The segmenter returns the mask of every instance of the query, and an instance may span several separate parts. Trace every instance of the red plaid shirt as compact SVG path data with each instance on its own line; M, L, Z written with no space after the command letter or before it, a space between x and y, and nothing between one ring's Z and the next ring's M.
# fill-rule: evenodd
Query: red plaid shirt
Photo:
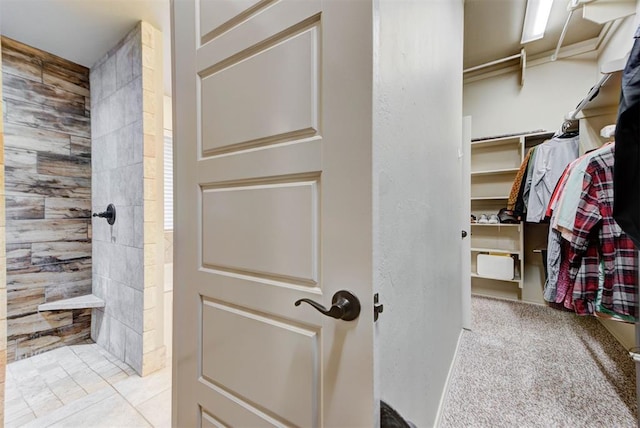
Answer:
M574 281L573 302L576 313L584 315L593 313L599 284L598 275L598 266L601 257L604 263L604 281L602 299L602 305L613 312L638 318L637 289L637 251L632 242L613 219L613 167L615 146L611 144L611 149L601 152L593 157L585 171L580 202L577 211L569 253L570 271L570 281Z

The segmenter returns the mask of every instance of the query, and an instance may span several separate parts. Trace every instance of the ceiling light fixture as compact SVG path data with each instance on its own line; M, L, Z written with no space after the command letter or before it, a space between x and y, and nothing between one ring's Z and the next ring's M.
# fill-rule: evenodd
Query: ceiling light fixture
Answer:
M529 43L530 42L541 39L544 35L553 2L553 0L527 0L524 24L522 33L521 44Z

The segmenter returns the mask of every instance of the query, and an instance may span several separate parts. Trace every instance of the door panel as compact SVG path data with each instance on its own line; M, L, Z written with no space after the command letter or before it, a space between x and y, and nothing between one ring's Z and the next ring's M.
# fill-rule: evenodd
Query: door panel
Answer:
M174 0L174 114L176 186L174 293L174 426L374 426L372 247L371 147L372 93L372 5L368 2L185 0ZM348 322L323 316L309 305L293 306L298 299L309 298L329 309L335 291L347 289L359 297L363 309L358 319Z
M313 426L318 419L316 403L319 395L319 334L316 329L302 326L245 308L233 307L204 299L203 304L203 374L204 378L248 402L270 409L278 409L278 419L284 424L290 426ZM274 394L274 387L283 383L290 386L279 394Z
M198 1L199 25L199 33L203 44L212 39L226 30L240 23L242 19L251 13L255 13L273 1L257 0L236 0L232 1L222 1L215 3L208 1Z
M199 421L195 426L218 427L250 427L252 428L283 427L288 425L277 417L249 405L244 400L239 400L233 395L213 384L208 384L206 380L200 381L207 389L199 389L203 392L215 390L216 394L208 394L202 397L197 416L194 420ZM224 420L218 415L224 415Z
M251 275L276 277L305 285L317 285L318 259L317 243L318 239L318 181L303 181L297 182L262 184L250 186L222 187L203 190L203 223L202 227L203 267L240 271Z
M206 428L227 428L224 424L217 420L215 418L205 411L202 411L201 414L201 427Z
M289 38L315 25L321 21L322 3L317 0L311 0L295 2L291 0L280 0L246 20L238 21L234 27L210 40L203 39L202 43L198 43L198 54L195 59L198 75L203 76L223 67L227 64L232 64L274 46L281 41ZM201 4L207 3L214 8L227 3L235 3L235 0L200 0ZM174 3L179 4L190 0L174 0Z
M283 39L277 39L275 45L267 44L261 47L262 51L246 53L251 57L237 56L232 64L226 62L207 71L211 73L201 77L202 121L202 141L204 157L226 151L235 146L258 146L275 143L288 139L312 136L317 132L318 89L317 50L317 23L312 27ZM239 116L244 120L238 121Z

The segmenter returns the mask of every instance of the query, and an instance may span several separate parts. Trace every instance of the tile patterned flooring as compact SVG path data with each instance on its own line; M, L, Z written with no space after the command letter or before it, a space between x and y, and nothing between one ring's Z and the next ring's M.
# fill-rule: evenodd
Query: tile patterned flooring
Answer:
M5 427L128 427L171 427L171 365L142 379L132 369L96 344L91 342L82 344L63 347L7 365L5 400Z

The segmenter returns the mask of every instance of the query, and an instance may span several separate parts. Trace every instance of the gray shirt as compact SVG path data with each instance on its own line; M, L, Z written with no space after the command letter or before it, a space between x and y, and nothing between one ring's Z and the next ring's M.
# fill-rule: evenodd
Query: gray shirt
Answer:
M567 165L578 157L579 147L579 136L562 139L564 138L555 137L540 145L535 152L535 157L532 169L532 176L531 187L528 199L527 208L527 222L539 222L544 219L546 210L556 185Z

